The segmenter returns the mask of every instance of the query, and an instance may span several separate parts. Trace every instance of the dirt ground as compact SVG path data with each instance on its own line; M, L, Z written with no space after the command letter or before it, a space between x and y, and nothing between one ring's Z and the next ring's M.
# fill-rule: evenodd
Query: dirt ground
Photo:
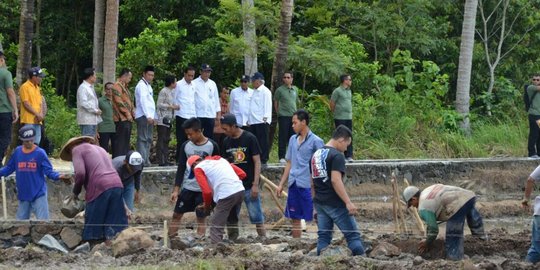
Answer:
M347 245L338 229L334 236L334 241L325 256L314 256L318 228L312 223L308 223L302 239L291 239L287 222L277 230L268 230L268 238L257 239L254 226L249 223L245 208L241 213L241 238L237 243L213 245L204 240L194 240L184 249L163 248L162 238L163 230L163 220L168 220L172 213L172 206L168 204L168 194L155 195L145 194L130 225L144 227L155 241L155 247L116 259L107 247L84 254L64 254L31 244L23 248L13 247L0 249L0 269L22 268L27 269L61 269L116 268L153 269L357 269L540 269L540 265L533 265L524 261L530 242L531 235L530 226L532 213L521 209L519 202L522 196L524 180L519 174L507 171L487 170L477 172L468 179L457 179L450 184L461 186L475 191L478 195L477 207L484 219L484 223L489 239L481 240L469 235L469 230L465 228L465 260L457 262L445 260L443 240L437 240L436 247L420 257L417 253L417 244L422 238L418 233L411 217L407 216L407 224L411 231L409 235L395 233L392 218L391 185L370 183L349 187L348 192L360 210L356 218L366 247L369 251L382 243L389 243L399 248L398 254L374 255L368 252L368 256L352 257L348 252ZM271 227L282 215L268 193L263 193L263 202L267 226ZM193 226L195 219L193 215L187 213L178 239L192 239L195 232ZM444 224L440 224L439 238L444 238ZM62 218L53 212L53 218ZM67 164L57 164L69 169Z

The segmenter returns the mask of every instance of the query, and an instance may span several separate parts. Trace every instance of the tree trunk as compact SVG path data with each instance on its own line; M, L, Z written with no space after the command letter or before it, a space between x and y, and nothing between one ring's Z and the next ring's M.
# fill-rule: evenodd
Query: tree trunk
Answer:
M118 30L119 8L119 0L107 0L106 12L105 25L104 46L103 59L103 82L115 82L116 65L116 60L118 37Z
M42 0L37 0L36 5L37 3L36 12L36 21L35 32L35 36L36 44L35 42L36 52L36 59L37 65L41 67L42 61L41 46L40 35L41 23L40 25L41 17L41 6Z
M244 53L244 73L251 76L258 71L257 48L256 25L254 15L253 17L254 1L252 0L242 0L243 15L243 29L244 37L247 47Z
M464 11L464 15L461 40L459 60L457 85L456 94L456 110L463 118L459 126L468 137L471 133L469 114L470 92L470 85L472 64L476 17L478 0L466 0Z
M19 87L27 77L27 70L31 67L32 51L32 46L34 34L34 0L21 0L21 10L19 32L19 43L17 64L16 77L16 82Z
M98 74L103 72L103 62L104 42L105 20L105 0L96 0L95 3L94 24L93 41L93 60L92 64Z

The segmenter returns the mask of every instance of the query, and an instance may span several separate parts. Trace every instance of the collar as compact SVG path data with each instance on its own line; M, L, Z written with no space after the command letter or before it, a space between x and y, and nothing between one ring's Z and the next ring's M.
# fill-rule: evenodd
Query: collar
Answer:
M311 129L309 129L307 134L303 142L305 142L312 136L313 132L312 133ZM301 134L295 134L296 138L295 136L296 140L300 135Z
M150 84L143 78L140 79L148 86Z

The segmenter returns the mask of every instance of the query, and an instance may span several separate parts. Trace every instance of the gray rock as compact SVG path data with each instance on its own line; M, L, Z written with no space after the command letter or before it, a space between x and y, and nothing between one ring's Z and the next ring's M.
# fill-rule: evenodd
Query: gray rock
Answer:
M369 255L371 257L375 257L382 256L391 257L398 256L401 254L401 250L396 246L387 242L382 242L373 248L373 249Z
M85 242L85 243L78 246L72 251L75 253L81 253L86 254L90 252L90 246L89 242Z
M265 248L270 251L273 252L280 252L284 251L289 247L288 243L283 243L279 244L273 244L265 245Z
M296 256L303 256L304 254L304 250L298 250L296 251L291 255Z
M195 252L202 253L204 251L204 247L200 246L194 246L196 247L192 247L191 250Z
M351 256L352 254L350 250L348 248L340 246L329 246L322 250L321 251L320 256L322 257L331 256L335 256L339 255L346 256Z
M317 256L317 248L313 248L315 249L310 250L307 255L308 256L312 256L310 257Z
M7 232L3 232L1 233L0 234L0 240L10 240L12 237L11 233Z
M424 261L424 259L420 256L416 256L413 260L413 265L417 266L418 265L422 264Z
M136 253L140 251L140 250L144 250L154 246L154 242L148 233L142 230L133 228L127 228L119 234L117 238L113 241L112 246L113 257L118 257Z
M61 232L60 235L61 238L67 246L68 248L72 249L80 244L82 240L81 232L77 230L73 229L69 227L64 227Z
M190 243L182 239L178 238L173 238L169 240L170 242L170 248L173 249L180 250L184 250L190 247Z
M68 250L65 249L52 235L47 234L43 236L43 237L38 243L38 244L46 247L52 249L60 251L66 254L68 253Z
M22 247L26 247L30 241L30 238L28 237L21 236L17 236L12 239L12 245L15 246Z

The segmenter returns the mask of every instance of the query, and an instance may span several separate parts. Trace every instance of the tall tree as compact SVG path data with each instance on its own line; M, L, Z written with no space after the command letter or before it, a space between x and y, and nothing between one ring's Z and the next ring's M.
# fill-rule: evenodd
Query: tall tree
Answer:
M243 20L243 30L246 47L244 54L244 73L251 76L258 71L257 46L257 42L256 29L255 19L253 15L254 9L254 0L242 0Z
M118 38L118 30L119 8L119 0L107 0L106 12L105 27L104 43L103 64L103 82L114 82L115 78L116 64L117 44Z
M469 117L470 89L471 74L473 54L474 41L476 17L477 8L478 4L478 0L466 0L464 8L464 16L462 28L460 51L459 59L458 74L456 93L456 110L463 118L460 124L461 129L468 135L471 135L470 121Z
M105 0L95 0L94 24L93 37L93 60L92 64L95 69L99 73L103 72L103 62L104 42L105 20Z
M281 17L278 31L277 44L274 59L272 73L271 90L274 91L280 83L280 77L285 70L286 66L288 50L288 45L294 6L294 0L282 0L281 13L280 11Z
M19 27L19 43L17 64L16 77L16 81L17 85L21 85L23 79L27 77L27 70L31 67L32 51L32 46L34 35L34 22L35 0L21 0L20 26Z

